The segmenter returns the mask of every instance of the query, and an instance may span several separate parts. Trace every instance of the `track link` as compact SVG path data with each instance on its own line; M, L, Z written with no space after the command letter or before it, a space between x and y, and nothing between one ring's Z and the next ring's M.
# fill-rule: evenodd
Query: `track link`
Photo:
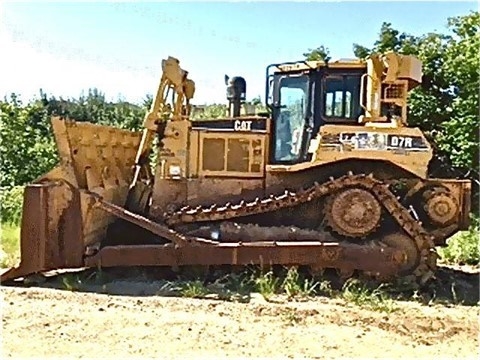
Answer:
M351 187L358 187L368 190L379 200L382 205L398 224L415 242L420 253L420 260L417 267L412 272L412 276L422 284L432 277L436 267L436 255L434 248L433 237L428 234L419 222L415 220L389 189L388 185L377 179L371 175L359 174L355 175L351 173L336 179L332 178L323 184L316 183L307 189L300 189L296 192L286 191L280 195L271 195L263 199L258 198L251 202L243 201L237 204L228 203L220 206L216 204L205 207L200 206L193 208L188 206L171 213L165 214L165 222L168 226L172 226L193 223L228 220L241 217L266 213L285 208L292 207L312 201L334 193L339 190Z

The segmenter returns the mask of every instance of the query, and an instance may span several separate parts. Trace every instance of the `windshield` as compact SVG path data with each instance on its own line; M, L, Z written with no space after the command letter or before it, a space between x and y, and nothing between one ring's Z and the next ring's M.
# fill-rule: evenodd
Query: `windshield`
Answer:
M302 139L305 125L306 111L308 104L308 92L309 78L304 75L291 77L282 76L278 84L278 101L279 109L275 123L275 137L276 141L275 148L275 160L280 161L292 161L297 160L300 155Z

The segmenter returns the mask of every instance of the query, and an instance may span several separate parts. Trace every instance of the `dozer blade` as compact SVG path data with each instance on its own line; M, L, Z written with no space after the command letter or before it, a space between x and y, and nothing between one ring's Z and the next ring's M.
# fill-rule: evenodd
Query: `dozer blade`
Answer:
M141 139L141 133L128 131L89 123L64 120L57 117L52 119L52 126L60 160L60 165L25 187L21 228L20 251L21 257L19 266L9 270L1 275L1 281L12 279L38 272L62 268L80 267L84 265L83 255L87 246L100 243L105 236L108 227L115 217L95 207L95 200L90 193L96 194L110 203L121 206L125 205L130 185L136 152Z
M21 257L19 266L8 270L0 276L2 282L38 272L63 268L74 268L83 267L83 248L82 219L80 209L80 199L79 192L66 183L61 181L38 184L33 184L26 186L24 193L23 211L20 238L20 249Z

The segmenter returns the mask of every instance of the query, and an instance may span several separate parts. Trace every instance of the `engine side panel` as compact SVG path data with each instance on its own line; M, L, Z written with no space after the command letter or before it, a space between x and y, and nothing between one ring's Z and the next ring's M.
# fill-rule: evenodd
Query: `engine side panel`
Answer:
M319 134L312 142L310 151L313 155L311 165L320 164L326 164L351 158L386 161L398 166L421 178L427 178L428 165L433 155L431 147L419 129L402 127L392 128L377 127L325 125L320 130Z
M215 202L249 200L263 195L268 142L268 122L265 118L247 117L240 120L235 119L186 122L184 126L177 122L187 136L175 136L176 131L170 128L176 123L167 124L163 146L160 150L155 175L150 214L154 219L162 220L164 212L186 205L194 206L211 204ZM177 172L173 172L175 166L179 167Z

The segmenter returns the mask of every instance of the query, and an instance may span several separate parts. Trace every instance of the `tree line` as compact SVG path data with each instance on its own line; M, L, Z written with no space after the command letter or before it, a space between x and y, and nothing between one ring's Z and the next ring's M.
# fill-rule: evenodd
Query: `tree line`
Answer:
M389 23L382 23L377 39L372 46L353 44L354 53L359 58L364 58L373 53L393 50L401 54L415 55L422 61L424 74L422 84L411 92L409 103L409 125L420 127L435 147L435 161L443 166L434 166L439 173L435 176L453 175L468 176L477 179L479 167L479 99L478 92L480 61L479 53L480 49L480 12L472 12L467 15L449 18L447 22L447 33L432 33L416 36L397 30ZM61 115L80 121L85 121L134 130L141 130L143 118L151 103L152 97L147 95L142 104L134 104L122 101L108 102L101 91L93 89L75 99L48 96L41 90L39 96L25 103L15 93L0 101L0 123L1 181L0 185L3 189L26 184L55 166L57 157L50 125L51 115ZM205 107L196 117L206 118L223 116L227 108L225 104L213 104ZM329 50L324 46L319 46L304 53L305 58L311 60L330 59ZM265 110L258 98L250 103Z

